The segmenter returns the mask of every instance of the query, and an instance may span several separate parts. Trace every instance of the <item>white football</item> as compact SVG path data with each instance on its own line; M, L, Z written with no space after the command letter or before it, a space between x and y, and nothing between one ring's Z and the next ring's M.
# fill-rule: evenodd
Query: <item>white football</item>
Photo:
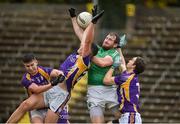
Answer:
M90 23L92 19L92 15L88 12L81 12L78 16L77 18L77 22L80 27L85 29L89 24Z

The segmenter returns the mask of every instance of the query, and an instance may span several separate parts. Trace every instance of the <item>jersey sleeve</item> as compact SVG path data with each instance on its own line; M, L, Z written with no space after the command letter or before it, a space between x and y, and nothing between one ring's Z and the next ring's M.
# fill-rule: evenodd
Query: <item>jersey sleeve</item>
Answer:
M116 50L110 50L109 53L109 54L112 58L114 63L115 62L120 62L120 55L118 51Z
M121 75L117 75L116 77L115 75L114 81L116 84L117 85L122 85L125 81L126 83L127 78Z
M54 68L46 67L41 67L44 71L50 75L53 69Z
M32 83L31 80L27 79L26 74L25 74L22 79L21 83L27 90L28 88Z

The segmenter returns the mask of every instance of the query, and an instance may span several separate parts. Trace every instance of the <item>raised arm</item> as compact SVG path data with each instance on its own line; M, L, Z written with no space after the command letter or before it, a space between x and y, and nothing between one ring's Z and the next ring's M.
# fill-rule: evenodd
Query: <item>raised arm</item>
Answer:
M117 48L118 53L119 52L121 60L121 65L122 71L125 71L126 69L126 64L123 53L122 52L121 48Z
M94 38L94 31L95 25L99 19L100 18L101 18L104 13L104 10L103 10L97 14L93 16L92 20L88 26L85 30L83 34L81 43L82 45L82 56L84 56L84 57L90 54L91 52L91 46L93 42Z
M81 42L82 40L82 38L84 31L77 23L76 17L75 10L74 8L70 8L69 11L71 18L72 23L74 31L76 35L79 39Z
M126 36L124 33L124 35L120 37L120 40L117 47L117 51L119 52L121 60L121 65L122 71L124 71L128 68L126 68L126 64L123 53L122 52L121 48L125 46L127 43Z

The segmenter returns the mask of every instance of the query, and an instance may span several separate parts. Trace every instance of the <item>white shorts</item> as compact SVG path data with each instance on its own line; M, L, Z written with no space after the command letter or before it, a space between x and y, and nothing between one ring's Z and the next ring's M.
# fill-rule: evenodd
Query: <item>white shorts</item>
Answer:
M115 86L95 86L89 85L88 87L87 96L87 100L88 108L91 109L91 108L96 106L100 106L104 108L107 106L109 108L111 108L118 105L119 103L118 104L117 90L116 92L117 87Z
M122 114L120 119L119 120L119 124L128 124L132 123L137 124L142 124L141 115L138 113L128 113L130 112Z
M47 109L37 109L30 111L30 113L31 119L35 117L38 117L44 120L45 117L47 112Z
M66 104L67 100L68 102L69 97L69 93L61 88L57 85L58 86L55 86L47 91L43 93L44 97L44 99L45 105L49 107L53 112L57 112L57 111L61 105Z

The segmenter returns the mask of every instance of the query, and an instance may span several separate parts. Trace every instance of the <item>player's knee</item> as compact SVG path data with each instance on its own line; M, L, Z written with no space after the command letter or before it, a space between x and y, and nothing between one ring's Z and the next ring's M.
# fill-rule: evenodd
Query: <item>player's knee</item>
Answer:
M93 118L98 117L102 117L103 119L104 115L104 108L103 108L99 106L95 106L91 108L90 109L90 117Z
M35 117L31 119L31 123L34 123L43 124L43 119L40 117Z
M111 110L115 118L115 119L119 119L121 115L120 111L119 110L119 106L118 105L113 107L112 106Z
M26 100L22 102L20 106L21 111L26 111L30 110L31 103Z

